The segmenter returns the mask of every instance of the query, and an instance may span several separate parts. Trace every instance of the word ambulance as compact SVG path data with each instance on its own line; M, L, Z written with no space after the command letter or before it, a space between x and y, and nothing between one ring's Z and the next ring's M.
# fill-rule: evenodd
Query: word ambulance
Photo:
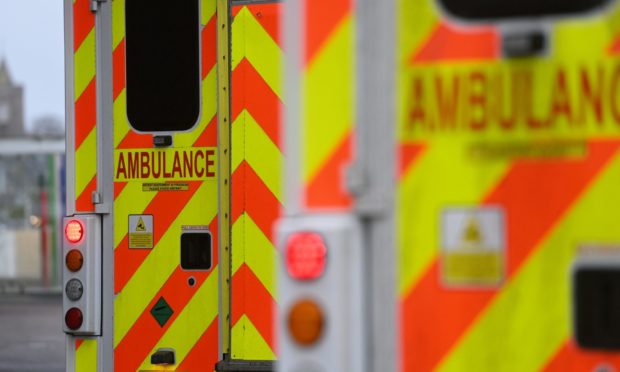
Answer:
M512 132L524 129L538 132L563 127L572 130L603 130L608 126L620 127L620 61L606 61L593 63L564 65L551 62L533 68L529 65L513 65L506 63L488 63L480 65L470 65L454 66L448 70L434 68L416 67L410 82L409 129L413 132L426 132L493 131Z
M169 151L157 150L123 151L118 151L116 155L116 168L115 181L127 181L136 179L145 180L169 179L172 180L188 180L195 179L212 178L216 177L216 148L192 148Z

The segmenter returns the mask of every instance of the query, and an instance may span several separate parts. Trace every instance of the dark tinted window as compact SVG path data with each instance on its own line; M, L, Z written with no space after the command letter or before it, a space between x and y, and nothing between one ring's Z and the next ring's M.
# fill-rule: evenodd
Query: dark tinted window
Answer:
M187 130L197 122L200 114L200 59L199 0L165 1L152 1L126 0L126 52L127 116L132 126L139 131L154 132Z
M503 0L439 0L442 6L451 14L461 18L470 19L482 19L503 18L526 17L550 15L572 14L592 10L605 4L610 0Z
M181 236L181 267L186 270L207 270L211 269L212 263L212 244L211 233L183 233Z
M575 279L574 296L576 336L577 343L584 348L616 350L620 349L620 306L620 269L602 268L598 269L592 268L585 268L577 271Z

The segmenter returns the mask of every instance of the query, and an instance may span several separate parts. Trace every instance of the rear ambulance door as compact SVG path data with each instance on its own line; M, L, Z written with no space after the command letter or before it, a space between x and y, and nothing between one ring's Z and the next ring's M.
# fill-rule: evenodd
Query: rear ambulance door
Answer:
M154 370L159 366L186 371L211 370L218 359L218 165L217 132L216 0L188 0L172 2L142 2L135 0L114 0L112 7L113 79L114 214L114 371Z
M403 371L574 371L617 370L620 366L619 354L599 351L614 349L606 340L597 347L579 341L580 324L572 322L571 303L580 301L577 292L571 293L571 272L587 254L608 256L608 268L618 261L620 230L617 226L620 197L617 191L620 180L620 88L620 3L601 0L492 2L473 0L400 0L399 57L400 108L399 135L401 161L399 177L399 241ZM603 339L618 341L616 319L603 314L617 312L617 280L588 287L596 305L602 295L608 303L592 310L594 325Z
M276 253L273 226L283 206L283 173L284 157L282 147L281 122L280 115L283 104L282 78L283 72L283 55L280 28L282 5L279 1L233 1L231 35L231 92L232 96L231 115L232 179L231 218L232 228L231 311L230 358L235 365L252 365L256 368L273 368L271 362L276 359L276 349L273 320L276 303L276 288L275 271Z

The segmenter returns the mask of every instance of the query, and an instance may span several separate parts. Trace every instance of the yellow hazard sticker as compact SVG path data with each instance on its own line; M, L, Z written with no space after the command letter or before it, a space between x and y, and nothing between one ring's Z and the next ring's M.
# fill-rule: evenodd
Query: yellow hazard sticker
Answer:
M505 227L503 209L495 207L483 207L481 208L459 208L447 209L442 213L441 220L442 239L441 244L441 275L443 284L449 287L486 287L499 285L503 281L505 270Z
M153 215L129 215L129 248L144 249L153 249Z

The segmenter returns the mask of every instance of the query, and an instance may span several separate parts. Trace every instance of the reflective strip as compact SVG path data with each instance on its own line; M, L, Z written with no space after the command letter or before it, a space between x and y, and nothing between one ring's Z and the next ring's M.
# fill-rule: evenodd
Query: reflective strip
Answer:
M94 78L96 73L96 52L95 29L93 28L75 54L75 71L74 80L75 97L78 99L86 89Z
M97 372L97 355L98 347L96 338L82 341L75 351L75 372Z
M74 82L73 86L75 103L74 108L75 116L73 125L75 142L74 156L75 206L77 212L84 212L95 211L91 199L91 193L96 190L97 158L96 102L97 97L95 80L96 68L96 34L94 16L90 11L89 0L79 0L74 5L73 23L77 27L74 31L75 40L77 49L74 54Z
M217 297L212 295L218 292L218 278L219 274L217 268L211 272L206 280L200 287L196 293L183 309L179 309L180 313L163 337L158 341L156 346L148 353L148 357L143 361L139 369L142 370L151 370L154 366L150 362L150 356L160 348L164 348L174 344L177 364L181 364L192 348L198 341L204 332L217 317L218 309ZM205 365L202 367L206 370L212 367Z
M217 206L212 203L206 203L207 195L217 195L217 184L213 182L203 182L199 189L175 220L167 229L165 233L132 276L123 289L116 297L114 304L115 310L114 347L116 347L130 330L137 319L178 265L180 261L180 250L168 248L178 244L177 237L182 225L189 221L210 221L217 215Z
M351 129L354 118L354 87L353 50L352 46L354 34L353 19L349 16L342 20L326 44L317 54L315 58L309 65L303 80L305 105L303 110L304 120L304 126L302 135L304 139L304 162L303 171L304 182L310 182L316 175L320 171L321 167L333 152L335 147Z
M96 129L93 129L83 142L79 149L75 152L76 160L76 171L75 175L76 189L76 195L80 196L97 172L96 156L97 144L97 133Z
M439 370L446 371L468 370L482 365L502 366L504 371L516 371L541 370L545 363L570 335L570 297L568 281L571 266L575 257L576 243L590 238L603 242L617 241L618 233L613 227L614 223L606 213L601 213L601 204L613 210L620 207L620 195L617 191L617 175L620 170L620 157L616 154L613 159L596 178L580 198L542 240L528 260L490 305L485 309L440 366ZM496 334L503 334L497 339ZM549 295L554 299L549 301ZM488 342L491 337L494 341Z
M233 255L232 268L233 276L237 271L244 264L248 265L273 298L277 298L276 293L276 281L274 269L274 263L277 259L277 253L274 248L273 244L254 222L247 213L243 213L235 222L232 229L233 236L243 237L244 242L240 244L246 244L246 242L251 242L251 249L244 249L245 256L237 255Z
M235 17L232 24L233 30L231 44L232 42L232 66L233 72L244 58L248 60L279 98L282 99L282 81L280 71L282 71L282 63L284 55L281 49L278 45L256 19L248 8L244 7Z
M494 161L484 168L483 172L477 171L479 164L462 155L465 149L452 140L429 144L426 150L416 162L401 179L399 186L399 205L415 205L417 208L399 208L398 224L400 255L400 281L399 290L402 295L409 292L412 285L416 283L436 258L439 236L435 228L439 214L438 205L453 203L467 204L478 203L504 176L510 165L506 160ZM418 184L423 184L433 179L433 191L420 198L414 191ZM439 167L448 171L438 172ZM416 226L415 232L409 227ZM456 183L460 187L453 187ZM475 181L471 178L475 175Z
M232 247L232 315L231 354L233 359L250 360L274 360L273 324L275 257L277 253L271 240L273 224L281 209L283 155L278 146L280 121L279 112L281 105L281 75L283 52L261 21L266 25L278 22L281 4L264 4L238 7L232 26L232 62L233 66L232 83L232 113L234 120L232 128L232 186Z
M264 356L262 360L275 360L276 356L248 317L244 315L236 323L232 330L232 337L236 340L243 340L244 345L241 347L245 350L252 350L252 354Z
M238 118L239 124L243 124L245 133L244 142L238 143L244 145L244 151L245 159L248 163L260 177L269 189L278 199L281 203L283 197L282 192L282 168L284 160L281 152L265 133L249 112L244 110Z

